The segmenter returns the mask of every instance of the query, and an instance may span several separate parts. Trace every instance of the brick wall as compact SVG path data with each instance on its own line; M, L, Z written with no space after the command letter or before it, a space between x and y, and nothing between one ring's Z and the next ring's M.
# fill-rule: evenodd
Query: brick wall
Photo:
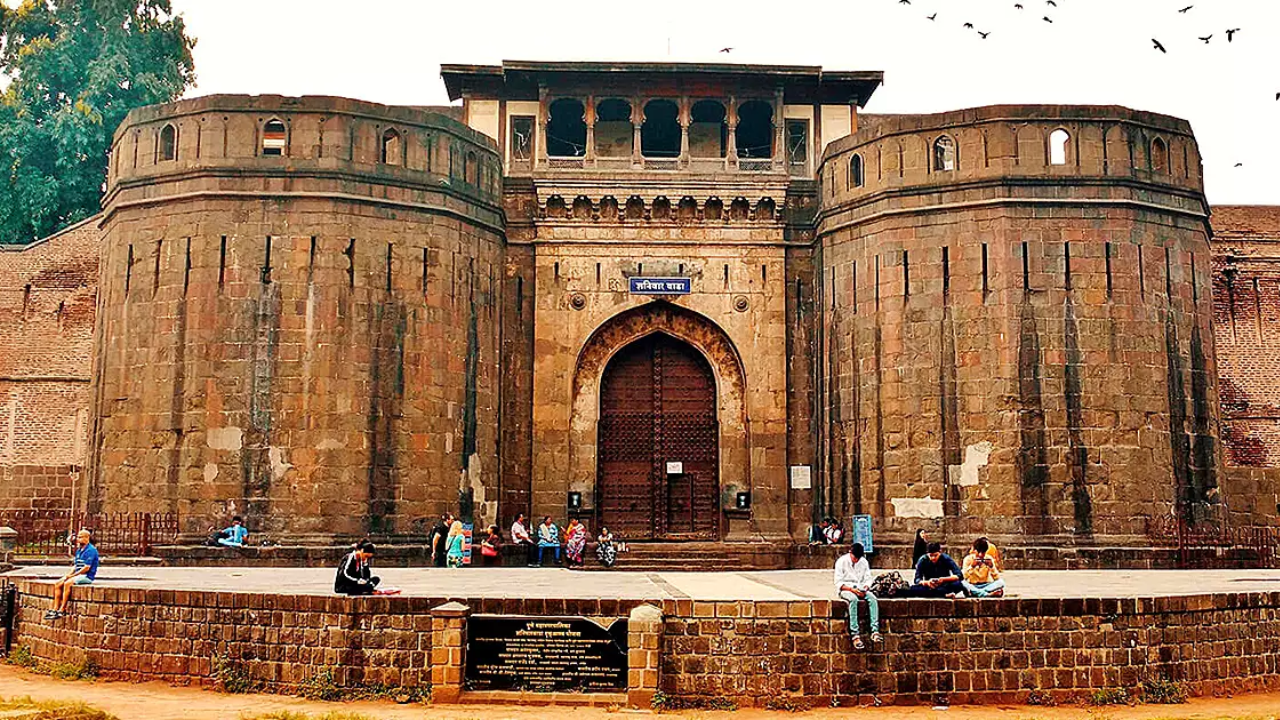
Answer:
M96 216L28 246L0 246L0 386L0 510L69 507L71 475L85 462L93 336L98 277L98 220Z
M670 696L687 699L729 698L743 705L763 705L769 699L783 696L814 704L880 701L884 704L1025 702L1032 689L1047 692L1059 700L1075 699L1099 689L1135 689L1143 678L1182 681L1194 695L1280 689L1280 592L1127 599L882 600L883 648L858 654L849 645L843 602L711 602L663 600L659 688ZM47 584L19 581L22 599L15 640L43 661L73 663L91 658L109 679L160 680L184 684L211 684L214 656L226 656L270 691L287 692L324 670L333 670L337 685L352 688L362 685L425 686L431 679L431 610L448 601L460 601L473 613L588 617L607 624L646 602L642 600L352 598L123 589L99 586L77 589L71 615L53 623L42 620L53 589Z

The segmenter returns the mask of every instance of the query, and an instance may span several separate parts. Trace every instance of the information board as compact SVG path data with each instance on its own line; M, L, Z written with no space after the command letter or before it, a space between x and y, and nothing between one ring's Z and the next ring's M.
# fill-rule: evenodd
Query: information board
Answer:
M685 295L691 293L691 279L674 277L630 277L629 282L629 290L632 294L655 295Z
M464 683L467 690L500 690L616 692L627 690L627 620L617 620L608 628L582 617L535 617L478 614L470 617L467 623Z
M870 554L874 552L872 525L872 515L856 515L852 517L851 528L854 542L862 543L865 553Z

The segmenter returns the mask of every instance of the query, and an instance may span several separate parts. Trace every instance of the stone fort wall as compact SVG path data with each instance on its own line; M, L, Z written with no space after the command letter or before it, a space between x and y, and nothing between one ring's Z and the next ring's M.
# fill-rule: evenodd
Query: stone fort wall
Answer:
M1208 220L1196 144L1185 121L1114 107L1000 106L933 115L883 118L865 131L829 145L821 171L823 205L815 251L820 269L819 407L824 407L818 453L824 506L836 514L871 512L883 527L908 539L914 526L938 527L950 533L1086 544L1144 542L1145 518L1220 500L1218 412Z
M463 491L491 513L497 485L498 282L503 266L500 172L492 142L452 119L424 112L333 98L214 96L133 111L116 134L103 216L102 276L94 410L91 510L178 511L192 534L239 513L257 530L295 540L318 536L421 532L424 518L458 506Z
M93 335L97 299L99 218L95 216L41 241L24 246L0 246L0 368L0 511L69 508L73 483L85 463L89 414Z

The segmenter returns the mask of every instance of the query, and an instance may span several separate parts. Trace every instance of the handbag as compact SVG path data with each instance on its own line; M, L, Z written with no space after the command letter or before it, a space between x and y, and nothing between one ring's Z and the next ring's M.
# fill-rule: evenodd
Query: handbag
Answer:
M498 549L490 544L487 542L482 543L481 554L485 557L497 557L499 554Z

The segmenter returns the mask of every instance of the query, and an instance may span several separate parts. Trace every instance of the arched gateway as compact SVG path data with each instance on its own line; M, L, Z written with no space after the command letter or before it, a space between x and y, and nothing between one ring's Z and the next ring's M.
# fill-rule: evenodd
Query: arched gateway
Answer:
M632 342L611 358L601 381L598 450L597 504L599 523L629 538L712 539L719 538L719 440L714 373L705 358L689 344L660 332Z
M582 491L595 520L626 539L719 539L732 533L724 514L727 498L752 490L747 416L744 410L745 383L740 356L723 329L697 312L663 301L653 301L617 314L596 328L579 354L574 380L570 444L571 491Z

